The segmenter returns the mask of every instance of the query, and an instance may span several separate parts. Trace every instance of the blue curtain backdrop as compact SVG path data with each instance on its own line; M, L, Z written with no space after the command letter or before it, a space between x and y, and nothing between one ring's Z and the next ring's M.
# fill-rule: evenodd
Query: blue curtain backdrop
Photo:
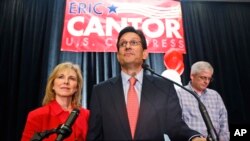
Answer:
M1 94L0 103L0 120L3 129L0 133L0 140L9 140L14 141L20 139L28 112L40 106L44 93L48 74L56 64L66 61L71 61L80 65L83 72L84 81L83 96L83 104L86 108L87 106L93 85L105 80L116 75L121 71L117 62L115 53L84 53L62 52L60 50L65 2L64 0L0 0L0 72L1 76L0 81ZM221 94L228 110L231 135L234 128L239 127L249 126L250 112L249 108L250 92L249 87L250 73L250 59L249 55L250 51L250 3L246 2L216 2L212 1L208 2L186 0L181 2L183 15L185 37L187 49L187 54L184 56L185 60L185 70L182 76L183 84L187 84L189 80L189 71L191 64L199 60L209 61L215 67L214 82L209 86ZM163 63L163 54L151 54L147 62L158 74L165 70ZM236 138L232 137L232 140Z

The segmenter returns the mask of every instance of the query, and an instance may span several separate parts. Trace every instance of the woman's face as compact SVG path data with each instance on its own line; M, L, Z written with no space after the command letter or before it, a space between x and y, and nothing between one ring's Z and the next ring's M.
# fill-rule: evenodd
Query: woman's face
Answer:
M53 88L54 91L56 96L63 97L70 97L74 95L77 91L78 82L77 80L77 76L76 72L72 69L66 69L58 72L56 78L54 79Z

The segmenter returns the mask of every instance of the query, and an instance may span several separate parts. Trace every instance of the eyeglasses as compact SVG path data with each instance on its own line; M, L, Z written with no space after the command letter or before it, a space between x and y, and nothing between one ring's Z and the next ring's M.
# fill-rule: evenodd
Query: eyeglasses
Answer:
M119 47L126 47L129 42L130 47L131 46L137 46L142 43L141 42L141 41L132 40L130 41L121 41L123 42L119 43Z
M200 79L204 81L206 81L207 80L211 82L212 80L213 82L213 78L211 77L199 76L198 75L199 79Z

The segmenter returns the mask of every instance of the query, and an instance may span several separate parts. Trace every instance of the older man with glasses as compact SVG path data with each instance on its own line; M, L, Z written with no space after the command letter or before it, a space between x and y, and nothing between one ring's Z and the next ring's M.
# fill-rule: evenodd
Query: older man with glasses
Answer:
M229 141L230 136L228 124L228 116L226 108L221 97L217 91L207 88L211 81L213 80L212 77L214 70L212 66L207 62L203 61L198 61L192 65L191 70L190 78L191 80L188 85L184 86L187 88L195 92L206 107L212 121L214 127L219 137L219 141ZM186 91L182 89L178 89L177 94L179 98L180 104L182 108L182 117L189 127L201 133L205 136L209 135L208 134L206 126L199 109L198 103L195 97Z

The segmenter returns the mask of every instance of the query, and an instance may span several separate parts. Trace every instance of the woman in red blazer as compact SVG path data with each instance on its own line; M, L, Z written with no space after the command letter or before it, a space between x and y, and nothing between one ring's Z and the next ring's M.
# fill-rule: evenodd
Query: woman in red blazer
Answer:
M32 111L28 114L27 121L23 133L21 141L29 141L33 138L36 133L40 133L49 130L58 128L61 124L65 123L71 112L75 108L79 109L79 114L76 120L72 126L72 132L69 136L64 139L64 141L74 141L72 140L82 141L86 140L86 136L88 128L88 124L89 112L88 110L81 107L81 93L83 81L81 71L78 65L74 64L70 62L65 62L57 65L50 75L47 82L46 91L43 101L43 106L36 109ZM55 141L57 137L57 133L53 133L43 140L46 141Z

